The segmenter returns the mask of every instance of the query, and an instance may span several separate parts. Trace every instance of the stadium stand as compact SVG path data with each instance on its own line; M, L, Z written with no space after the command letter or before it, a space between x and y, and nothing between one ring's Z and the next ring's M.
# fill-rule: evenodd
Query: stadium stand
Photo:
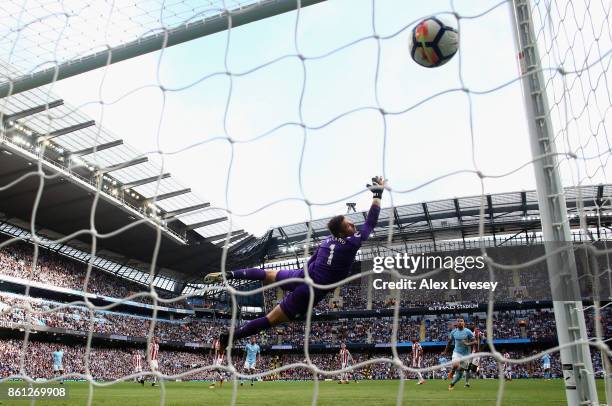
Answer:
M26 320L32 326L45 326L56 330L53 338L41 334L28 344L24 357L26 371L31 377L52 378L49 353L58 348L65 350L65 368L68 373L84 373L86 349L82 342L72 343L71 334L81 334L91 327L94 333L108 339L96 342L89 352L89 371L96 380L107 381L121 378L132 373L131 349L111 348L118 344L108 337L126 336L126 342L130 338L141 339L132 343L139 351L144 352L143 344L152 318L129 313L97 311L93 315L93 322L90 326L91 315L86 308L5 292L0 294L0 325L3 329L21 327ZM212 380L214 371L198 369L213 362L208 351L210 344L228 324L228 319L204 319L188 316L176 320L156 318L155 336L160 338L164 348L160 356L160 371L166 376L177 376L182 380ZM368 317L316 320L312 323L310 340L313 347L323 346L312 355L312 361L324 370L337 369L337 356L326 352L336 350L339 342L347 342L353 349L353 356L358 363L378 356L381 350L377 345L389 345L392 328L392 318L376 316L374 309ZM555 344L556 335L553 315L550 308L495 312L493 316L494 338L507 341L512 358L527 356ZM426 352L424 362L425 367L436 365L439 353L447 338L449 327L457 313L442 315L426 315L400 318L398 336L400 344L416 338L424 342ZM303 355L299 354L304 338L304 323L295 323L257 337L265 350L259 366L266 370L303 361ZM19 372L23 340L5 338L0 340L0 350L3 360L0 370L0 376L6 377ZM398 372L387 364L376 363L354 371L354 379L398 379ZM266 376L265 380L306 380L314 378L308 369L294 367ZM514 378L542 378L541 362L535 362L514 366L513 373ZM112 278L92 279L94 290L111 294L122 290ZM482 361L479 376L483 378L497 378L498 364L486 356ZM479 328L484 329L484 313L462 313L470 320L478 320ZM604 308L603 319L605 336L612 337L611 327L606 324L610 317L609 308ZM552 355L553 377L562 375L557 355ZM596 373L601 372L600 354L593 353L593 362ZM358 310L362 302L347 302L343 310ZM341 309L330 309L318 316L332 315L343 316ZM31 306L32 312L29 319L25 319L25 312L21 309L26 302ZM425 373L427 379L444 378L441 372ZM42 261L41 269L61 269L69 272L75 268L55 268ZM402 351L400 357L409 366L409 352ZM200 343L200 350L188 347L187 343ZM587 313L587 324L592 334L592 318Z
M133 349L93 347L88 355L85 346L51 343L31 342L25 354L25 369L30 376L38 378L51 378L53 373L49 354L57 349L64 351L64 365L68 373L85 373L85 358L95 380L106 381L117 379L131 374L133 370L131 358ZM212 355L179 351L160 351L160 371L165 375L172 376L183 374L179 379L184 380L211 380L214 372L210 370L201 370L202 366L212 365ZM18 340L0 340L0 353L4 360L0 367L0 376L5 377L19 372L22 342ZM357 379L397 379L399 376L396 370L385 363L375 363L363 368L357 369L355 373ZM303 355L295 354L280 353L262 355L260 367L270 371L280 365L286 365L303 362ZM515 378L542 378L541 362L535 362L513 366L513 374ZM304 380L313 378L312 373L305 368L290 368L264 379ZM338 368L338 359L336 354L314 354L312 360L324 370L333 370ZM497 363L489 357L484 357L479 375L483 378L494 378L498 375ZM439 353L427 352L424 359L424 367L437 366ZM353 356L356 362L362 362L376 357L376 353L360 353L354 352ZM561 373L561 366L557 356L552 354L552 373L558 377ZM509 351L512 359L532 355L528 349L524 351ZM593 359L595 370L601 371L600 356L595 352ZM428 372L426 378L443 378L443 374ZM409 354L403 353L400 357L405 364L409 366Z
M149 284L126 280L100 267L93 267L85 286L87 263L44 246L38 252L36 267L32 269L34 249L26 239L0 248L0 353L5 361L0 366L0 377L19 373L22 354L26 373L33 377L51 378L49 353L58 348L65 350L66 373L85 373L85 357L89 357L89 371L96 380L115 380L132 373L132 350L144 351L150 326L155 323L154 334L161 342L160 371L167 376L181 375L180 380L210 380L214 372L200 368L212 364L210 350L214 339L230 325L228 296L221 289L199 296L196 283L185 283L182 291L155 288L160 298L173 299L180 293L188 293L194 297L157 304L157 317L153 318L153 301L148 297L125 298L136 292L150 289ZM341 342L346 342L358 363L389 352L393 323L394 297L371 290L371 281L363 278L341 286L315 308L310 332L311 358L323 371L338 368L336 352ZM505 347L513 357L523 357L556 345L555 321L549 295L536 288L548 283L542 273L527 268L510 272L498 272L495 277L503 287L497 297L495 310L492 315L493 339L498 349ZM421 340L425 349L424 367L435 366L457 316L476 322L481 331L485 329L487 295L435 293L401 292L397 339L401 359L409 366L410 341ZM264 350L260 367L264 371L303 361L304 322L299 321L266 332L257 337ZM275 239L273 231L251 245L256 255L250 256L244 251L234 252L232 264L262 265L268 268L297 268L303 264L296 250L282 249L286 239ZM281 289L269 289L244 302L256 306L254 311L241 313L239 322L258 316L278 303L284 297ZM404 239L402 251L435 249L440 253L451 254L465 246L477 251L475 243L466 239L453 242L420 243L409 248ZM384 363L370 365L354 372L356 379L394 379L399 377L398 371ZM378 246L375 239L371 246L363 248L354 271L371 268L373 254L385 255L384 247ZM542 242L537 235L510 238L508 244L515 250L541 249ZM292 367L264 378L300 380L314 378L308 369ZM540 362L516 365L513 372L516 377L541 377ZM479 375L484 378L497 378L498 367L492 358L484 358ZM83 303L85 297L99 304L120 303L109 310L90 311ZM601 316L605 338L611 338L610 307L604 307ZM553 374L560 376L559 354L553 354ZM596 374L601 372L600 354L593 352L593 360ZM23 331L28 327L32 338L23 352ZM93 344L88 355L84 339L91 330ZM593 334L593 315L585 313L589 334ZM493 244L487 251L495 254L495 241L488 237L482 244ZM426 378L440 378L442 373L428 372ZM464 278L478 280L478 275L465 273ZM584 236L576 233L575 239L579 244ZM432 276L442 281L448 275ZM293 239L299 242L300 234Z
M77 331L89 331L91 317L87 308L78 306L67 306L61 303L4 293L0 293L0 320L20 324L29 323L35 325ZM335 344L339 341L350 343L373 344L390 343L393 318L366 317L315 321L311 325L311 344ZM555 338L554 317L549 308L541 310L502 311L493 313L493 334L495 338L527 338L535 342L543 340L550 341ZM228 319L196 319L187 317L181 320L156 319L155 335L163 341L192 342L210 343L228 324ZM445 341L455 315L400 317L399 322L398 341L408 342L416 338L428 342ZM126 313L103 311L93 312L93 323L92 328L94 333L122 335L145 338L153 319ZM293 344L297 346L304 341L304 324L299 321L284 328L260 335L259 339L265 343L274 344ZM476 321L479 328L485 331L484 314L467 313L467 320ZM602 312L603 325L608 334L612 334L607 323L610 312L607 308ZM592 334L592 317L587 316L587 324ZM27 302L32 311L26 315L24 310ZM422 324L424 334L419 334Z
M86 265L68 259L56 254L42 250L39 255L36 268L32 270L32 263L33 247L29 244L22 242L18 242L4 248L0 248L0 265L1 271L0 276L10 276L34 282L39 282L52 286L84 291ZM92 269L87 286L86 292L117 298L126 297L143 289L142 285L127 281L118 281L109 274ZM170 306L182 308L189 306L185 301L170 303ZM133 299L145 303L152 303L150 299L140 297ZM160 297L171 298L169 292L159 291Z

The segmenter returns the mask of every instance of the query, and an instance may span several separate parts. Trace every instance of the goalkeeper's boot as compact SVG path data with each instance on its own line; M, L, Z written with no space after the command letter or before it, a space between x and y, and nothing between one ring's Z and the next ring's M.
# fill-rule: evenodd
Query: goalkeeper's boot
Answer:
M448 391L452 391L454 390L454 386L453 384L449 384L448 387Z
M221 272L215 272L213 273L206 274L203 281L204 284L218 284L223 282L223 276Z

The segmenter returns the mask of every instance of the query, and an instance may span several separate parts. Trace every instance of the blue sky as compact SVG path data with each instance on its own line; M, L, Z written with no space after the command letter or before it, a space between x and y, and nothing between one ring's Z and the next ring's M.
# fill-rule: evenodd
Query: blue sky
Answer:
M305 75L299 58L285 58L246 75L232 78L229 105L230 77L222 74L197 82L212 73L225 71L225 50L229 40L227 67L233 73L244 72L295 52L296 12L289 13L220 33L56 83L54 91L73 104L78 105L113 132L142 151L162 150L165 168L204 199L236 213L235 221L258 236L270 227L345 212L344 201L357 201L360 208L366 209L370 198L367 192L348 198L361 191L371 176L385 173L395 191L415 190L408 193L393 193L393 203L400 204L478 194L522 190L536 187L531 165L505 177L481 180L474 174L443 175L462 170L477 170L487 175L498 175L517 169L531 160L520 82L516 81L488 94L476 95L458 91L429 99L433 95L449 89L466 88L481 93L517 79L518 72L508 4L502 4L479 18L460 19L461 52L445 66L435 69L424 69L411 60L408 48L409 29L381 42L379 60L376 40L368 39L319 59L305 61ZM371 0L333 0L301 10L296 43L300 53L310 58L323 55L350 42L373 34ZM376 2L375 17L377 34L385 37L426 16L452 10L450 1L412 2L387 0ZM456 12L465 16L480 14L499 3L487 1L456 2ZM300 115L307 126L323 128L304 131L300 126L286 126L254 142L230 144L227 140L209 141L227 135L237 141L249 140L284 123L300 122ZM378 107L376 94L381 107L394 113L424 103L402 114L387 115L384 122L381 113L369 109L342 115L361 106ZM595 163L604 169L595 180L605 180L605 161ZM564 177L567 186L577 183L578 178ZM100 99L109 104L103 107L89 102ZM303 199L316 203L310 213ZM300 109L301 86L306 88ZM272 201L291 199L267 207ZM378 60L379 78L374 80ZM422 187L437 177L444 178Z

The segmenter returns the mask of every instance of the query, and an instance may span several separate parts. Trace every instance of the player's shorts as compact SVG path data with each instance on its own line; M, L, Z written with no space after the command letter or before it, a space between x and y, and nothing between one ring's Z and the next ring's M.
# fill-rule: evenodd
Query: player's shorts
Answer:
M138 373L142 372L142 368L140 367L135 367L134 369L134 373Z
M255 369L256 362L255 360L249 361L250 360L245 360L244 367L244 369Z
M150 366L152 370L157 370L159 368L158 361L156 360L151 360L150 362Z
M280 306L284 313L292 320L293 320L307 313L310 295L310 290L308 284L297 282L293 282L281 285L281 288L291 292L280 302ZM304 270L280 270L278 274L282 274L282 279L293 277L296 278L304 278ZM313 307L325 297L327 291L318 289L314 289L314 298Z
M422 360L417 361L419 362L412 362L411 367L414 368L422 368Z
M468 371L470 371L476 373L478 372L480 364L480 357L476 357L472 359L468 367Z
M457 361L461 358L466 356L457 352L453 352L452 355L452 362ZM471 361L466 360L462 360L460 363L460 367L465 369L469 366L470 362Z
M299 278L302 279L304 278L304 270L302 269L293 270L285 269L280 269L277 274L277 279ZM304 283L300 282L291 282L280 285L280 288L287 291L293 291L299 286L304 285Z
M549 369L551 369L551 364L543 364L543 367L542 367L544 370Z
M64 369L62 364L54 364L53 366L53 370L56 371L63 371Z

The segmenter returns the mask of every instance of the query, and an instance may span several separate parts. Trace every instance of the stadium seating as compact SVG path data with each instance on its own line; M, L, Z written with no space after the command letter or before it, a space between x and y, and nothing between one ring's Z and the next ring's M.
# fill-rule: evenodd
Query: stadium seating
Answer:
M24 279L30 281L41 282L51 286L73 289L79 291L84 291L84 285L86 273L86 265L69 260L64 257L41 249L38 256L36 269L32 270L33 248L30 244L19 242L0 249L0 274ZM117 298L123 298L133 293L150 289L145 285L141 285L125 280L119 280L115 277L92 268L86 291L92 293ZM185 301L169 303L165 306L182 308L190 307ZM151 299L144 297L138 297L133 300L145 303L152 303ZM161 297L170 298L174 295L158 292Z
M0 321L59 329L59 344L34 341L29 343L25 352L25 368L30 377L51 378L48 355L58 347L66 352L66 371L70 373L85 373L85 347L81 345L67 345L67 337L92 330L94 334L134 337L142 340L147 336L153 319L129 312L129 307L90 313L86 307L63 303L58 299L52 301L50 297L29 297L4 291L0 288ZM32 271L32 246L18 242L0 250L0 274L44 283L50 287L62 287L82 291L86 266L45 251L40 251L36 269ZM375 296L372 301L372 311L364 315L336 320L313 320L310 332L310 344L338 346L339 341L357 345L366 344L387 344L391 341L392 317L379 317L376 310L393 307L394 303L387 298ZM550 309L523 309L508 311L498 311L493 314L493 336L497 339L529 339L533 342L550 344L556 340L555 319ZM206 348L230 322L225 318L197 318L192 314L172 319L160 317L155 318L155 335L164 343L200 343ZM398 321L398 342L408 342L416 338L426 342L445 342L456 314L403 316ZM99 380L117 379L132 373L131 350L93 346L89 355L89 365L92 375ZM359 283L349 283L315 309L315 313L339 314L335 312L367 309L366 297ZM167 375L178 375L199 366L210 365L212 361L207 352L171 351L164 349L161 353L161 372ZM99 271L92 270L86 292L123 299L133 291L143 290L143 286L121 280ZM264 346L283 344L299 348L304 342L304 322L296 322L266 332L257 338ZM0 351L3 361L0 365L0 376L5 377L19 372L23 341L3 339L0 343ZM292 354L268 350L262 357L261 370L269 370L279 365L303 361L302 354ZM375 364L361 370L357 375L361 378L380 379L399 378L398 372L387 364ZM403 295L401 306L409 307L446 303L446 297L431 297L425 298ZM265 379L312 379L312 372L303 368L291 368ZM337 355L312 353L312 361L324 370L337 369ZM540 377L539 361L514 367L516 377ZM497 377L497 365L492 358L484 358L480 374L484 377ZM279 297L276 290L266 290L264 296L265 307L269 308L277 303ZM602 318L605 337L611 337L610 308L604 308ZM426 350L424 366L437 365L439 345L435 351ZM479 328L486 329L483 313L464 312L469 320L477 320ZM197 371L180 379L211 379L211 371ZM529 355L534 351L534 347L522 346L519 351L510 351L513 358ZM359 362L378 356L374 353L357 352L352 355ZM553 354L553 373L560 375L558 354ZM593 334L593 319L588 312L586 319L589 332ZM601 369L599 355L594 354L594 363ZM402 358L408 366L408 353L401 353ZM186 307L186 303L180 302L175 307ZM29 307L32 312L25 312L24 307ZM151 300L141 299L147 304Z
M64 366L67 373L85 373L85 365L89 365L90 372L96 380L105 381L123 378L133 372L130 349L92 347L90 353L86 354L86 347L81 345L52 344L33 341L29 343L24 354L22 340L0 340L0 353L3 361L0 365L0 377L7 377L20 372L20 356L25 355L25 371L33 378L50 378L54 375L50 365L50 354L57 349L64 351ZM167 376L174 376L190 372L190 374L178 377L183 380L212 379L213 371L201 371L196 368L212 364L211 354L173 351L160 351L160 371ZM376 363L356 371L357 379L399 379L398 371L385 363ZM283 366L304 361L303 354L268 353L262 355L259 370L271 370L279 360ZM313 378L312 372L304 368L290 368L274 375L269 375L264 379L277 379L304 380ZM513 366L514 375L521 378L542 376L541 361L536 361ZM323 370L331 370L338 369L338 358L336 354L312 354L311 358L313 363ZM495 378L498 373L497 364L492 357L483 357L479 375L484 378ZM439 353L425 352L424 367L437 365ZM552 355L552 373L560 377L560 365L557 353ZM378 354L353 353L356 362L362 362L376 357ZM512 359L532 355L531 351L509 351ZM599 353L593 352L594 370L601 371L601 365ZM403 352L400 356L405 365L409 366L409 355ZM234 361L238 370L241 370L241 352ZM440 378L444 375L437 370L435 378ZM424 375L431 379L433 373L429 372Z

